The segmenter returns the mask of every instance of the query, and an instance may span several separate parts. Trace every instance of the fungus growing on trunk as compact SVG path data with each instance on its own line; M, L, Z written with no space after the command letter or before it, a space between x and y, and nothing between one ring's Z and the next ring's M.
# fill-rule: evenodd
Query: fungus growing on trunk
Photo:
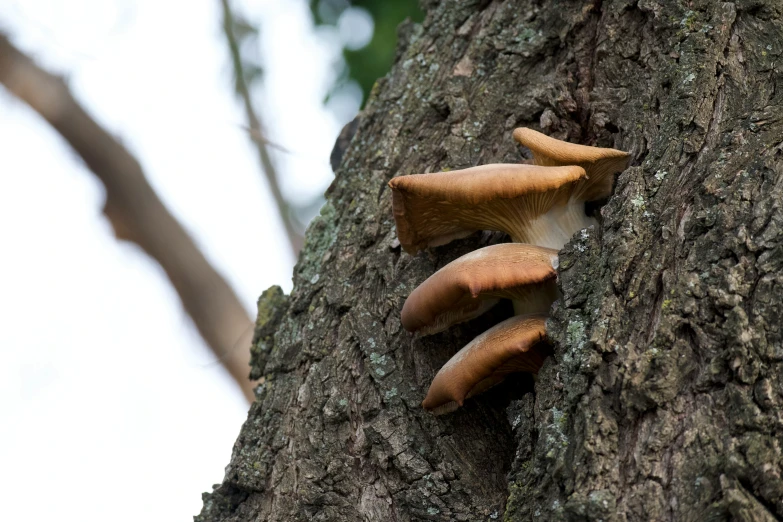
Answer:
M531 149L536 165L492 164L454 171L396 177L389 182L392 192L392 203L399 241L406 252L413 254L424 248L442 245L480 230L498 230L508 233L514 241L560 249L577 231L597 223L595 218L586 215L584 203L605 198L610 195L615 174L625 169L629 158L627 153L615 149L591 147L563 142L526 128L519 128L514 131L514 139Z
M480 230L506 231L517 244L495 245L467 254L444 267L413 291L403 307L401 323L407 330L424 334L434 333L482 314L501 298L513 298L517 316L502 322L476 338L456 354L437 374L422 405L438 414L454 411L466 398L499 383L507 374L522 371L538 373L546 353L539 346L545 335L545 314L557 296L556 279L557 251L579 230L595 224L596 219L585 214L585 203L608 197L612 189L614 174L626 168L629 157L625 152L566 143L525 128L514 130L514 139L531 149L536 165L487 165L455 171L397 177L390 181L393 211L400 243L410 255L426 247L442 245Z
M513 317L500 323L477 337L453 356L441 369L435 377L422 404L424 408L438 415L452 412L462 405L465 399L475 394L480 393L502 381L508 374L516 372L526 372L537 373L543 364L546 352L541 345L546 336L545 323L546 315L525 315Z
M407 253L414 254L422 248L442 245L480 230L498 230L508 233L514 241L560 249L575 231L568 225L565 230L561 227L562 210L570 198L575 183L585 178L585 170L577 166L547 167L511 164L492 164L454 171L396 177L390 181L393 209L399 241Z
M440 332L455 324L470 320L482 314L503 298L513 299L515 314L546 313L557 296L556 278L557 250L519 243L509 243L490 246L469 253L444 266L415 289L406 300L401 313L401 323L406 330L424 335Z
M611 193L615 174L620 172L627 168L629 157L628 153L616 149L593 147L574 144L555 139L528 128L517 128L513 133L514 139L522 145L530 149L533 154L534 164L544 166L554 166L577 165L583 168L588 176L574 188L573 199L581 201L593 201L608 197Z

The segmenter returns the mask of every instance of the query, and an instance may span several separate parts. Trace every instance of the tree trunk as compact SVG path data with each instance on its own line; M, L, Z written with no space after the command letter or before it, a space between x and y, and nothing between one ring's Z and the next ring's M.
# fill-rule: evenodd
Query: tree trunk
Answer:
M207 495L199 521L628 520L772 520L783 516L781 437L783 389L783 90L780 86L783 37L780 0L636 0L557 1L427 1L428 18L421 26L403 25L398 59L391 73L376 86L318 218L308 231L290 298L271 290L260 300L254 371L265 378L237 441L223 484ZM419 406L432 377L449 356L479 333L513 313L503 305L477 320L432 337L414 338L401 329L399 315L406 296L430 274L459 255L503 238L487 232L411 257L396 242L387 183L391 176L522 160L523 151L510 138L516 126L528 126L569 141L631 151L633 165L619 176L614 195L600 211L602 225L578 233L561 253L559 281L564 298L554 305L547 328L556 347L535 383L523 374L472 400L454 414L435 418Z

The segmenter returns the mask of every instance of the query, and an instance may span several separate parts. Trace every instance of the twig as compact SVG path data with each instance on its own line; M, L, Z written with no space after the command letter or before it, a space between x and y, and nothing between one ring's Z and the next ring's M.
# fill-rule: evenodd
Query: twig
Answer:
M260 118L253 106L248 86L245 79L239 45L234 30L234 17L228 0L221 0L223 11L223 25L233 65L236 81L236 90L243 102L250 130L259 155L262 170L265 176L276 205L294 255L297 256L303 245L303 237L292 217L289 206L282 194L278 182L278 178L267 149L267 141L256 137L264 136Z
M0 83L46 119L74 149L106 188L106 201L103 211L111 223L118 238L136 243L162 266L181 299L184 307L208 345L242 390L249 402L254 399L253 386L249 379L249 342L239 345L236 338L251 330L253 322L226 281L207 261L184 229L167 210L147 181L139 163L120 143L94 121L73 97L64 81L40 68L29 58L12 45L4 35L0 34Z

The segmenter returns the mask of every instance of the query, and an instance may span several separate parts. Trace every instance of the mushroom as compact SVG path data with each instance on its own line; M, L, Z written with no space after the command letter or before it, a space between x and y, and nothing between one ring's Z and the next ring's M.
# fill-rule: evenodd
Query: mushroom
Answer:
M492 164L455 171L397 177L391 180L393 210L400 242L407 253L414 254L423 248L442 245L480 230L498 230L508 233L515 242L524 242L560 249L576 231L596 224L596 219L585 214L584 203L605 198L610 195L615 173L626 169L629 158L628 153L614 149L584 146L565 142L526 128L517 128L512 135L517 141L531 149L536 165Z
M482 314L503 298L513 299L516 315L535 313L546 313L558 294L556 283L557 250L527 244L509 243L490 246L469 253L444 266L415 289L406 300L401 313L401 323L406 330L423 335L438 333L455 324L470 320Z
M502 381L509 373L524 372L538 373L546 356L546 351L541 343L546 337L545 323L546 315L525 315L513 317L500 323L477 337L453 356L441 369L435 377L422 404L424 408L438 415L452 412L462 405L465 399L475 394L480 393Z
M574 144L555 139L528 128L517 128L513 133L513 138L522 145L528 147L533 154L533 160L536 165L549 166L577 165L585 169L588 178L577 184L572 197L582 201L593 201L608 197L611 193L615 174L627 168L629 157L628 153L616 149L593 147Z
M628 154L619 150L590 147L563 142L529 129L521 128L514 131L514 138L532 150L535 165L487 165L455 171L397 177L390 181L393 210L400 244L411 255L426 247L442 245L480 230L498 230L508 233L516 244L495 245L468 254L445 266L411 293L403 308L402 323L407 330L424 334L433 333L478 316L504 297L513 298L516 315L480 335L451 358L435 377L422 406L438 414L454 411L465 399L498 383L509 373L524 371L537 373L546 357L540 343L545 337L545 313L556 298L556 253L576 231L596 223L596 219L585 214L585 202L609 197L614 174L627 167ZM531 243L539 247L517 243Z
M581 216L571 216L566 205L576 183L587 176L583 168L576 166L549 167L512 164L491 164L455 171L395 177L388 183L392 190L392 203L399 241L407 253L414 254L422 248L442 245L480 230L498 230L508 233L514 241L560 249L587 217L580 207Z

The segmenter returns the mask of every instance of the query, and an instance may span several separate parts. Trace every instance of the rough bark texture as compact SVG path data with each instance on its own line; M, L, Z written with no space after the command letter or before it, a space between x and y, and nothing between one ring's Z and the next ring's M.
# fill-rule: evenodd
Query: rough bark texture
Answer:
M783 490L781 449L783 384L783 136L781 70L783 27L780 0L664 0L544 1L425 2L429 14L422 26L402 26L399 58L392 72L378 83L330 190L322 214L309 229L290 298L272 290L259 302L260 327L256 337L255 370L265 378L236 444L223 484L206 497L199 521L626 520L772 520L783 516ZM416 340L400 328L399 311L410 290L457 255L503 238L485 233L412 257L401 252L395 240L387 181L394 175L521 160L523 152L510 140L513 127L525 125L578 143L613 146L633 153L632 166L619 177L614 195L600 211L602 227L579 232L561 253L559 278L564 298L555 304L548 327L556 347L536 382L521 375L448 417L431 417L418 406L433 375L452 353L480 332L512 312L503 306L475 321L436 336Z

